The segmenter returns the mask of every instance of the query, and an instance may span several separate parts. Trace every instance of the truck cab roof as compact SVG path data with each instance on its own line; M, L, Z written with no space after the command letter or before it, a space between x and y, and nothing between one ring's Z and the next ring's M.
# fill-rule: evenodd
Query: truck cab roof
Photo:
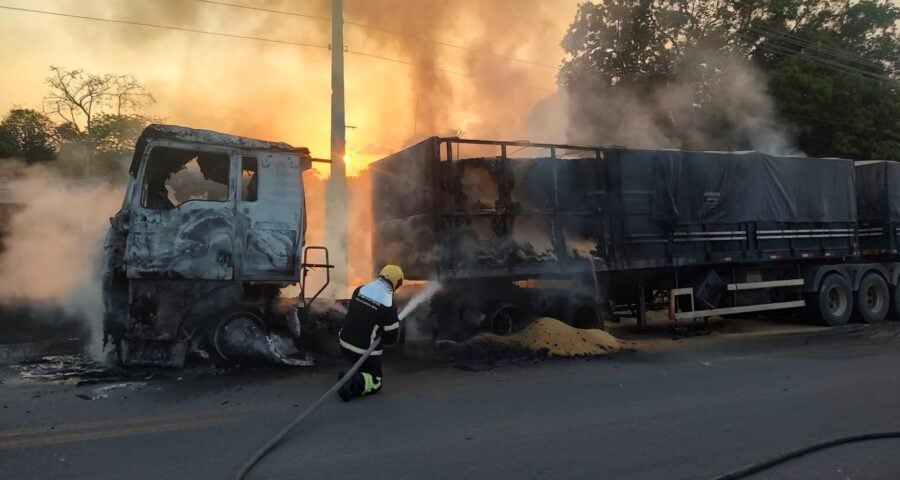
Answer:
M173 125L159 124L151 124L144 129L137 142L134 156L130 165L129 172L132 177L136 176L139 169L142 155L147 143L151 141L163 139L195 144L214 145L244 150L280 152L292 152L308 156L310 151L305 147L295 147L287 143L263 140L206 130Z

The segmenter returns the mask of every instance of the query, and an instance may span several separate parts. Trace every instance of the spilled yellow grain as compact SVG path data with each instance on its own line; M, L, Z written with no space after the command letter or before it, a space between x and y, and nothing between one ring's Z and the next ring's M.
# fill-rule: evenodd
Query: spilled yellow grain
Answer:
M476 337L475 342L485 342L512 348L521 348L536 351L546 348L550 355L557 356L600 355L616 352L622 349L622 344L617 338L602 330L596 329L578 329L568 325L556 319L546 317L537 320L522 330L512 335L502 336L487 333Z

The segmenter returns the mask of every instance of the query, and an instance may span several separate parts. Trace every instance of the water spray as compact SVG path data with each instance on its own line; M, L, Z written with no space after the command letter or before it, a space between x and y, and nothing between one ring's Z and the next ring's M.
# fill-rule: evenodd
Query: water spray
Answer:
M428 283L426 287L420 292L410 299L408 303L403 308L398 315L399 319L402 321L419 306L430 299L440 290L441 286L439 282L433 281Z
M295 426L310 415L329 397L333 396L341 386L351 378L380 343L381 339L376 338L360 358L355 363L341 378L338 382L334 385L314 403L303 412L258 450L234 475L234 480L243 480L256 463L277 445ZM440 290L441 286L438 282L429 282L425 289L413 296L401 310L398 316L399 320L403 320L420 305L429 300Z

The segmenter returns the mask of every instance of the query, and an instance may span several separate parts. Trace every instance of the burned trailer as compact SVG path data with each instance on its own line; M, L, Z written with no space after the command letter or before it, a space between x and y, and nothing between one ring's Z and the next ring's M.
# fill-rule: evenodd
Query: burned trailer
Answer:
M673 320L806 307L826 325L845 324L853 314L866 321L884 320L883 305L860 300L860 286L877 274L887 278L890 266L867 262L859 252L854 165L850 160L771 156L755 152L699 152L505 142L433 137L372 164L374 228L373 249L375 263L402 262L410 279L441 279L446 291L435 303L440 315L434 328L439 337L463 337L478 330L509 331L530 314L553 314L576 326L602 325L604 320L630 314L645 326L647 309L666 309Z
M274 332L287 339L299 337L300 324L295 308L279 305L280 288L299 282L308 266L306 255L310 247L304 246L305 214L301 173L310 167L311 158L306 148L169 125L151 125L144 130L136 145L122 207L112 219L105 245L103 280L104 306L104 345L111 344L121 364L181 366L189 349L226 358L241 347L260 352L270 349Z

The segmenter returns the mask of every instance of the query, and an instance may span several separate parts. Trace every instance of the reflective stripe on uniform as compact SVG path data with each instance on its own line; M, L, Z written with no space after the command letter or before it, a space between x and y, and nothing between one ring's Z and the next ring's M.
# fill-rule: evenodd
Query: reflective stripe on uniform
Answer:
M363 395L371 393L379 389L381 385L381 381L380 377L374 377L371 373L361 372L365 383Z
M339 342L342 347L353 352L361 355L365 354L367 349L358 347L347 342L340 338ZM382 354L382 350L375 350L369 355L376 356Z
M398 329L400 326L400 325L399 321L392 324L388 325L383 328L384 331L390 331Z

